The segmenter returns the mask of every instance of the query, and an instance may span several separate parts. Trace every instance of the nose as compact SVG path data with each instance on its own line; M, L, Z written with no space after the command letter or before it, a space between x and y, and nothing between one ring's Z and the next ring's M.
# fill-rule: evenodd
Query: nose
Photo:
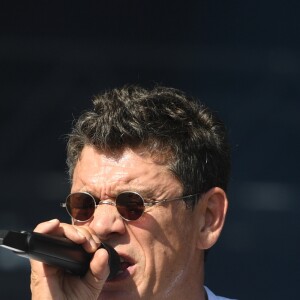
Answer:
M126 229L124 221L118 212L114 202L109 200L105 200L100 202L97 206L95 211L94 216L89 226L95 231L98 236L102 241L107 240L112 236L117 234L121 235L125 233Z

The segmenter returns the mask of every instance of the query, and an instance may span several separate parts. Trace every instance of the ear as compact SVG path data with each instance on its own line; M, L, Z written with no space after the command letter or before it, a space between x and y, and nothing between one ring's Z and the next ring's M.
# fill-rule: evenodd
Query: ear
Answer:
M218 239L223 227L226 215L228 204L227 198L226 194L224 190L218 187L214 187L204 194L202 196L195 208L197 216L198 235L197 240L197 248L202 250L207 249L211 247L215 244Z

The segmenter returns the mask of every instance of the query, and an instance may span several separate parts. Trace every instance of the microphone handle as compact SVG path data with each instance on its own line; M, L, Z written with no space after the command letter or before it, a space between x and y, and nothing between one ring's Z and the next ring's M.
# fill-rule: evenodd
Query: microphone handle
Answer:
M11 250L18 255L24 257L29 258L54 266L62 268L69 273L82 276L86 273L89 268L89 263L93 256L93 254L88 253L79 245L66 238L33 232L21 231L22 232L4 230L0 230L0 245ZM105 248L109 254L109 259L110 273L108 279L111 279L115 277L120 269L120 258L116 251L109 245L102 243L99 248Z

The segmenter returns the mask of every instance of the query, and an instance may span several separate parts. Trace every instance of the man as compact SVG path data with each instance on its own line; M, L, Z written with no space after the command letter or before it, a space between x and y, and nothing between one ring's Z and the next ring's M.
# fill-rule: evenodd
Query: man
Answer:
M82 114L75 125L68 139L67 160L72 186L65 205L72 218L72 224L64 224L57 219L39 224L35 230L42 233L64 236L83 246L86 251L94 254L89 270L85 276L81 277L68 274L57 268L31 260L32 270L31 281L32 299L96 299L210 299L222 299L215 296L204 285L204 262L205 252L217 241L224 223L227 207L226 191L230 165L230 153L223 124L208 108L176 89L158 87L148 90L133 85L104 93L93 100L93 109ZM121 270L115 278L106 280L109 274L108 257L106 250L98 248L101 241L113 247L121 257Z

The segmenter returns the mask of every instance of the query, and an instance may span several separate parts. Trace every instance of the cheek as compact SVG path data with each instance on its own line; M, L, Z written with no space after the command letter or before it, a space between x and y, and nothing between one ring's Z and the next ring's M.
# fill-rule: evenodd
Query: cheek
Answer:
M190 244L193 237L191 211L187 210L184 205L174 205L167 207L161 206L155 208L155 212L145 213L141 222L143 225L143 236L144 242L146 241L145 245L148 245L148 248L157 252L163 257L173 256L186 247L186 244ZM139 242L143 245L142 241Z

